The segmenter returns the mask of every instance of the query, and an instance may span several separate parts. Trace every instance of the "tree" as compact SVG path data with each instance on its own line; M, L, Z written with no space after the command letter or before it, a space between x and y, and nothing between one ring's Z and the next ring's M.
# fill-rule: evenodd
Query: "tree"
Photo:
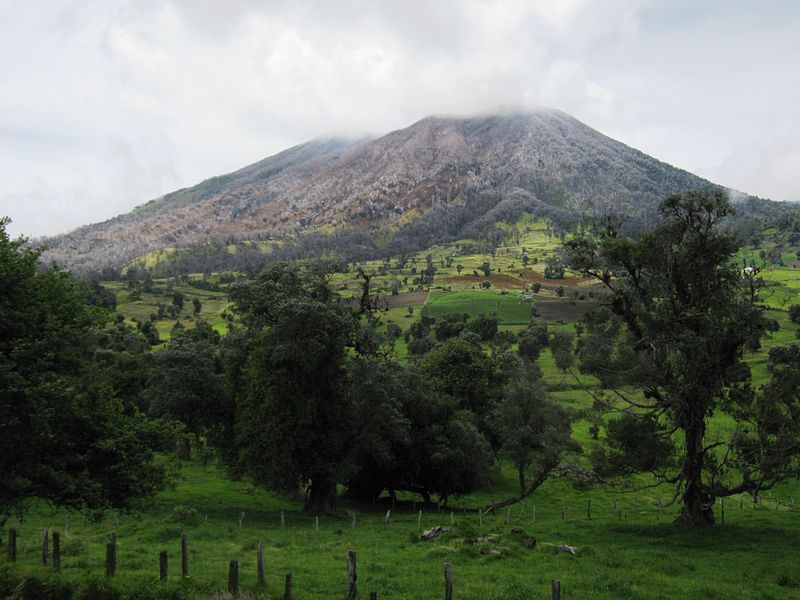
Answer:
M491 274L492 270L491 265L488 261L485 261L481 264L480 269L484 275L484 277L489 278Z
M563 279L565 274L565 267L560 257L555 256L547 258L544 273L545 278L550 279Z
M574 343L574 335L570 333L557 331L553 335L552 339L549 343L557 368L564 372L571 367L574 361L573 347Z
M518 348L518 352L521 357L531 362L535 362L538 358L541 352L548 344L548 331L547 324L542 321L535 320L530 322L527 328L519 333L517 338Z
M421 371L433 384L438 390L454 399L460 409L471 411L477 415L484 415L492 408L493 402L490 392L490 379L492 372L491 362L479 346L472 344L465 340L459 338L448 340L425 355L420 364Z
M195 315L199 314L201 312L202 308L202 304L200 299L198 298L193 298L193 311Z
M237 391L236 424L239 468L255 481L277 490L289 491L306 486L306 510L325 511L335 508L336 484L343 479L351 441L352 409L347 391L344 367L346 354L352 346L358 323L348 308L337 301L323 272L284 264L268 266L252 283L237 285L231 292L231 298L247 329L249 339L247 356L241 371L241 383L233 382Z
M512 460L517 470L519 490L517 497L503 502L502 506L519 501L531 495L547 478L551 472L559 463L564 452L579 449L578 445L570 437L571 429L569 417L565 411L547 397L546 385L542 379L540 370L535 366L521 367L513 381L507 386L503 397L494 413L495 425L501 441L501 452Z
M793 304L788 307L788 315L790 320L794 323L800 323L800 304Z
M482 313L477 317L469 322L465 325L465 330L477 334L482 341L488 341L494 339L498 332L499 318L495 316L487 316Z
M603 282L611 293L609 306L614 318L589 333L603 338L604 351L584 356L585 344L581 352L581 368L615 385L615 396L630 406L625 418L650 423L647 436L626 436L627 454L635 455L633 444L644 452L657 439L670 439L678 433L680 440L671 456L648 465L659 481L674 485L681 502L680 520L694 524L712 523L715 498L768 488L793 468L782 462L769 466L757 454L736 453L743 411L760 400L748 389L749 370L742 360L743 348L761 336L765 322L732 257L737 248L733 239L720 231L719 224L732 210L722 192L693 192L666 198L660 206L663 222L653 231L634 239L623 236L611 222L594 237L581 236L566 243L574 268ZM726 413L738 424L730 439L707 439L707 423L712 413ZM626 385L641 389L643 398L626 396ZM608 427L607 436L612 438L632 427ZM764 474L755 478L752 473L764 470ZM759 443L771 445L766 438ZM599 348L596 341L588 346Z
M42 268L38 265L40 251L26 247L24 239L10 240L5 229L9 219L1 218L0 231L0 522L13 511L22 511L28 499L38 497L59 506L102 508L111 506L125 509L137 498L155 493L164 484L165 470L155 464L150 444L159 433L142 415L135 403L120 395L120 380L106 377L105 361L114 351L97 350L98 330L110 319L110 313L85 302L90 295L81 283L56 267Z
M349 362L350 388L356 425L353 471L348 481L349 494L363 500L375 499L385 488L392 494L401 490L420 494L425 502L431 502L432 494L438 494L440 502L445 502L450 495L470 492L488 481L494 462L489 444L465 415L460 414L451 400L436 391L429 380L414 367L403 367L393 362L356 357Z
M453 338L458 337L460 333L464 330L469 316L465 313L450 313L438 318L433 327L437 341L442 341Z
M214 429L221 419L220 410L224 410L222 369L214 344L200 332L196 337L193 330L184 330L172 337L166 347L152 355L153 368L146 392L150 414L157 417L168 416L184 424L188 432L193 434L198 442L200 437Z
M173 292L172 302L173 306L180 312L183 308L184 304L185 296L182 292L178 291Z

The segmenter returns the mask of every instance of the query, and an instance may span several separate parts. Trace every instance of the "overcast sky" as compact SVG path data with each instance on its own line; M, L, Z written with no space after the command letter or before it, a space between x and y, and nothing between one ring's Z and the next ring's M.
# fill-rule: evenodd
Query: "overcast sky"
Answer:
M800 1L678 0L408 0L398 1L102 0L0 0L0 214L12 217L11 233L35 236L54 234L114 216L161 194L233 170L311 138L334 134L382 134L432 114L469 114L505 105L558 107L608 135L656 157L730 187L771 199L800 200Z

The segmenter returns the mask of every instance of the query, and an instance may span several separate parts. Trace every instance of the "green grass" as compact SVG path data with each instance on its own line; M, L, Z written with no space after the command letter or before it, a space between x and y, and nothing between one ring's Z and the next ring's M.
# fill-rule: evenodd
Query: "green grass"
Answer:
M474 511L463 515L460 501L454 502L454 531L433 542L418 542L417 516L407 504L395 509L389 524L384 524L387 505L372 507L343 503L340 516L321 515L319 531L313 528L313 516L302 512L298 503L226 478L217 468L190 464L183 468L184 479L133 514L122 514L117 528L110 513L99 523L85 523L73 512L70 532L63 542L62 576L77 579L104 572L104 547L109 533L115 529L118 541L118 580L127 585L156 585L159 551L169 551L172 581L177 580L180 533L189 533L191 579L183 584L199 597L226 587L228 561L238 559L242 589L255 590L255 545L260 540L266 545L267 598L281 597L284 573L292 571L296 598L309 600L345 596L347 550L357 551L361 594L376 590L381 598L430 599L441 594L443 562L453 564L456 598L547 598L551 579L560 578L566 598L800 598L800 574L793 548L800 531L800 512L791 512L786 489L757 509L747 500L740 511L737 501L728 503L725 524L697 531L669 523L676 507L664 508L659 517L656 501L668 502L668 490L627 491L616 486L587 486L565 477L550 480L523 504L513 506L509 525L504 510L485 516L481 527ZM67 512L38 507L19 529L18 570L31 574L40 573L41 529L63 530ZM505 467L492 490L464 498L470 509L514 493L514 474ZM450 526L450 514L425 509L421 527ZM173 516L175 507L193 507L200 516L195 524L183 523ZM496 533L499 542L469 545L464 538ZM567 544L579 548L576 556L558 552L552 544ZM538 549L528 550L518 538L536 537ZM351 529L351 512L357 514L357 529ZM280 511L285 511L286 527L280 527ZM480 551L500 550L501 555L484 554ZM523 529L524 536L512 533L513 528ZM779 509L774 502L779 495L783 502ZM511 595L515 587L520 588L520 596ZM614 504L623 512L619 521ZM591 500L592 519L586 515ZM241 529L237 521L244 512Z
M511 293L503 294L493 290L475 290L473 291L441 292L432 293L424 309L426 315L438 317L451 313L465 313L474 318L481 314L499 317L501 325L513 325L526 324L531 318L531 303L521 299L520 295Z

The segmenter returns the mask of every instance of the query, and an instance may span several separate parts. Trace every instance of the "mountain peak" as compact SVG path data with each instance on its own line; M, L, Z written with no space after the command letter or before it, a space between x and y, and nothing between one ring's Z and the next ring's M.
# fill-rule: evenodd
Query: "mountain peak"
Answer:
M306 234L332 233L365 235L373 240L368 245L387 244L386 251L470 235L479 235L511 212L525 210L567 223L585 215L615 213L643 220L652 215L660 199L672 193L713 186L709 182L661 162L605 136L558 109L505 106L492 111L465 116L441 115L428 117L376 139L320 138L298 145L232 173L213 178L146 203L130 213L50 240L47 256L77 269L97 268L104 265L120 265L150 250L265 237L295 239Z

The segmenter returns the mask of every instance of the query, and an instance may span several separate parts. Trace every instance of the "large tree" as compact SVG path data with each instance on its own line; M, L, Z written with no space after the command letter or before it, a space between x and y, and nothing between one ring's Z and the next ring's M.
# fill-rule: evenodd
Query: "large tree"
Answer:
M749 370L742 359L745 348L757 344L766 324L762 312L732 257L737 248L733 239L720 231L719 223L733 211L723 194L696 192L668 197L659 207L664 221L653 231L634 239L623 236L611 223L591 236L579 236L567 243L572 267L601 281L609 289L608 312L589 321L589 334L580 344L581 369L593 373L614 390L613 399L624 404L624 417L608 425L603 463L628 471L654 472L660 481L673 484L681 505L680 520L695 524L714 522L713 506L716 498L769 488L796 469L796 460L790 452L783 462L775 451L776 437L760 432L745 415L761 412L768 394L754 394L748 385ZM734 431L728 438L720 429L709 435L709 417L722 412L734 419Z
M155 464L148 443L157 432L126 396L118 381L105 375L104 363L109 352L96 352L97 330L108 320L109 312L89 304L87 288L68 274L56 268L41 268L38 263L40 252L27 247L23 239L11 240L5 230L8 219L0 219L0 522L14 510L23 510L26 500L37 497L62 506L101 508L108 506L125 507L134 499L155 492L163 482L165 472Z
M236 428L239 468L258 482L275 489L288 490L306 487L306 509L319 512L335 509L336 484L343 479L351 442L352 410L346 388L345 361L348 349L353 346L357 322L349 308L338 302L321 273L301 267L278 264L267 267L253 282L237 286L230 295L248 330L246 357L232 387L236 394Z
M501 453L512 460L517 470L519 490L518 495L497 505L504 506L524 499L532 494L548 477L567 451L579 451L579 446L571 439L571 425L568 413L548 397L546 386L537 365L525 364L520 366L513 380L505 386L504 395L494 413L495 424L501 444Z

